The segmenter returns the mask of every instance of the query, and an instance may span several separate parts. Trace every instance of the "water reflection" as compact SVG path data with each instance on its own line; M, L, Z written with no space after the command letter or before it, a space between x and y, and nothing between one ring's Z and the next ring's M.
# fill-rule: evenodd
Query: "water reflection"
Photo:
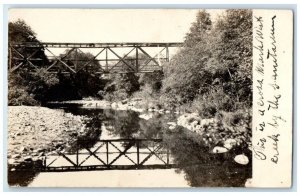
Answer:
M131 111L99 110L90 110L88 113L96 112L103 117L99 118L107 125L109 133L111 137L124 138L162 138L164 146L170 150L175 163L179 166L179 171L184 171L186 180L189 182L190 186L199 187L244 186L246 179L252 177L252 167L251 152L244 149L237 149L228 153L216 154L209 153L211 149L210 149L203 144L201 136L190 132L182 128L178 127L174 130L169 130L166 123L172 121L176 121L176 115L168 114L163 115L159 114L155 114L154 117L148 120L140 119L138 113ZM234 156L242 152L244 152L250 159L250 163L246 166L238 164L234 162Z
M179 165L179 170L185 172L185 177L188 182L190 186L197 187L219 187L230 186L228 187L244 186L246 179L251 177L252 173L251 169L252 165L251 166L252 161L250 159L250 165L244 166L238 164L234 162L233 158L236 154L240 153L241 149L229 153L213 154L209 153L209 149L198 141L204 141L191 133L186 132L183 128L177 128L177 132L170 134L165 134L164 140L170 149L175 163ZM247 156L251 158L251 155Z
M251 177L252 173L252 159L247 166L238 165L233 159L234 155L241 153L245 149L238 149L229 153L217 154L213 154L209 153L210 149L201 143L202 137L179 127L173 130L169 130L167 126L167 122L176 121L176 116L172 114L155 114L152 119L146 120L139 118L139 113L132 111L119 111L107 109L86 109L75 106L63 107L66 112L70 112L75 115L80 115L86 117L85 121L87 133L83 139L90 141L81 145L93 146L98 139L120 138L124 139L137 138L162 138L164 147L170 150L172 156L173 162L179 166L178 172L184 172L186 181L188 181L189 185L195 187L209 187L232 186L244 186L246 179ZM34 178L34 175L28 175L27 179L22 179L21 182L27 182ZM18 182L21 187L29 183L23 183ZM146 148L148 144L144 144L141 148ZM252 157L250 152L246 152L250 158ZM104 126L105 131L102 130Z

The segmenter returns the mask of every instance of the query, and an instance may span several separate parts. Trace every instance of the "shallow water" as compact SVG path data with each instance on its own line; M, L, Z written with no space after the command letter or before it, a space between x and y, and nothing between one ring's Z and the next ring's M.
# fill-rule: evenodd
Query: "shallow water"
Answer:
M241 152L236 151L228 153L218 154L211 154L206 146L201 143L201 137L183 128L177 128L173 130L168 129L167 122L175 122L177 117L173 114L156 114L153 118L146 120L139 118L139 113L131 111L119 111L107 109L92 109L82 108L73 105L63 107L65 112L70 112L75 115L88 116L87 127L92 130L90 137L98 137L98 139L131 139L138 138L142 139L157 138L161 138L165 149L169 150L171 154L170 161L178 165L177 169L128 170L83 171L77 172L61 172L41 173L33 175L26 184L33 187L43 186L94 187L185 187L189 186L198 187L240 186L244 186L246 179L251 177L252 171L252 164L245 165L240 165L234 162L233 157ZM153 156L146 162L149 164L161 163L158 157ZM131 164L129 160L124 156L117 160L121 165ZM90 142L91 148L96 148L100 143L95 140ZM65 164L63 159L55 162L58 166ZM90 159L86 164L96 164L97 160ZM131 159L136 160L136 153L128 155ZM130 150L134 153L137 149L133 146ZM140 152L147 151L145 145ZM121 142L117 147L122 148ZM148 147L151 148L150 143L147 143ZM84 148L79 151L84 153Z

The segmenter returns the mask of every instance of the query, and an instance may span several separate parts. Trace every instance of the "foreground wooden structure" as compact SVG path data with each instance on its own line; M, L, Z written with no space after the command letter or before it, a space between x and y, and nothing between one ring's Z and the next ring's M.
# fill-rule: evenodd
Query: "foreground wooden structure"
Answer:
M162 70L162 64L170 60L169 48L173 48L182 47L182 43L63 43L41 42L27 42L23 43L11 43L9 46L9 71L14 72L23 68L26 68L31 71L34 71L43 66L48 72L55 73L77 73L82 70L86 70L97 74L124 73L132 72L137 73L141 73L152 72ZM89 52L89 58L83 57L84 51L82 50L93 50L93 52ZM57 54L54 50L63 49L64 51ZM156 50L155 55L150 55L150 51L152 51ZM44 53L44 57L42 59L40 53Z

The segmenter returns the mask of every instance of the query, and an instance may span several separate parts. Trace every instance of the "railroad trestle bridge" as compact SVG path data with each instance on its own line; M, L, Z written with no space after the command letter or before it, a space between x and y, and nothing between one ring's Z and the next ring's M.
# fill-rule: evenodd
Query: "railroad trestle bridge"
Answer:
M45 68L49 73L76 73L82 70L88 70L96 74L125 73L131 72L136 73L144 73L162 70L163 63L170 61L170 48L175 48L182 47L182 43L173 42L171 43L64 43L42 42L26 42L22 43L9 43L9 64L8 68L10 72L14 72L23 68L26 68L31 71L35 71L41 67ZM82 54L89 52L88 58ZM57 54L57 50L61 51Z

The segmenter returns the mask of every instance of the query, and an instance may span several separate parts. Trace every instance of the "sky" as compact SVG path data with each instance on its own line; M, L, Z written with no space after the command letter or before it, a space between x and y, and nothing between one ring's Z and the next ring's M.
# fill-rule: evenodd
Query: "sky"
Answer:
M22 18L32 29L37 35L37 39L42 42L77 42L81 43L136 42L183 42L186 33L188 33L192 23L196 20L196 15L199 9L31 9L15 9L9 9L9 21L15 21ZM206 10L210 13L213 20L225 10ZM129 52L132 48L118 48L114 51L123 56ZM151 48L146 51L152 56L154 56L162 49L158 48ZM56 55L64 53L65 49L55 48L50 50ZM96 55L100 49L80 49L84 52L88 52ZM178 48L169 48L169 54L171 58L178 50ZM115 59L115 55L109 52L108 56ZM101 53L98 58L104 58L105 53ZM51 55L47 50L45 55Z
M116 9L112 10L106 9L11 9L9 12L9 21L15 21L19 18L24 20L37 34L37 38L43 42L125 42L183 42L185 35L189 30L191 23L195 21L197 10L191 9L135 9ZM208 10L214 19L223 10Z

